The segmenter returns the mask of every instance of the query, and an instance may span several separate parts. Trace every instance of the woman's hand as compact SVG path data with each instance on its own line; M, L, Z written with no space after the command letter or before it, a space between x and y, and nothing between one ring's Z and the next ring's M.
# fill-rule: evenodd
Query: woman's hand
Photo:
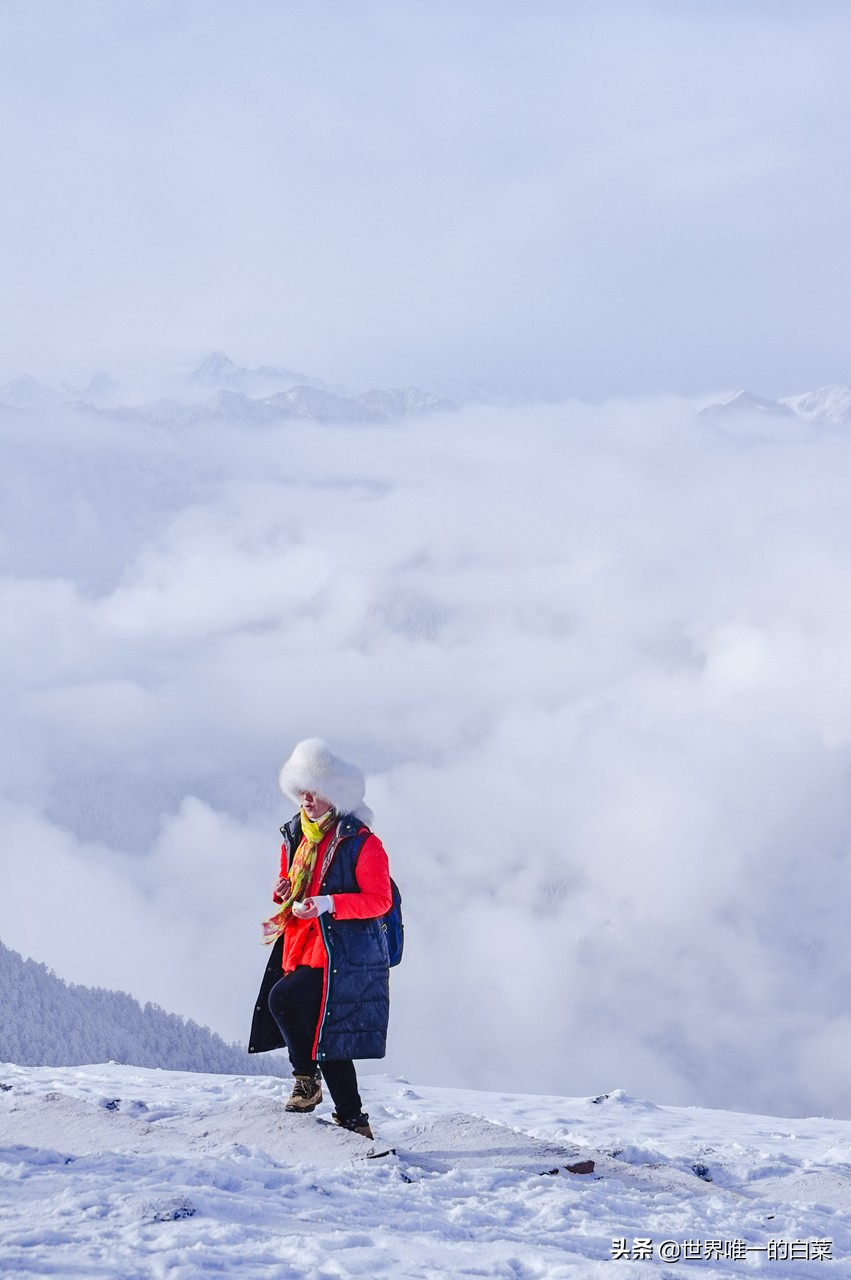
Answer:
M329 895L309 897L302 902L293 903L292 908L293 915L300 919L314 919L327 912L333 912L334 907L333 896Z
M281 877L273 891L273 900L278 903L282 903L288 895L290 890L290 883L287 877Z

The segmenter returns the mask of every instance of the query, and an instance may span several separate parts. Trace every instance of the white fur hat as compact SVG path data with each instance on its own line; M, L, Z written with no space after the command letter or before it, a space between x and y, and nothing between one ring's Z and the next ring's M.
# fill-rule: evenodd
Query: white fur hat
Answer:
M339 814L351 814L367 825L372 825L373 813L364 803L365 781L363 773L358 767L335 756L321 738L309 738L298 743L282 767L279 776L279 786L284 795L298 806L300 802L299 792L307 791L314 792L328 800Z

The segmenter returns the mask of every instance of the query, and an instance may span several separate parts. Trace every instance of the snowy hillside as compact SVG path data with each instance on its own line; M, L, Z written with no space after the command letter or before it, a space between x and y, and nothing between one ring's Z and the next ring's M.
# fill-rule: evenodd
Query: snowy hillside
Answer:
M243 1045L229 1044L208 1029L148 1003L144 1007L124 992L67 984L43 965L23 958L0 942L0 1059L31 1065L71 1065L104 1059L121 1063L181 1070L270 1074L289 1069L283 1055L273 1054L249 1058Z
M92 1279L223 1276L252 1280L292 1277L391 1277L396 1280L475 1276L552 1280L608 1275L619 1260L629 1276L698 1275L704 1280L758 1274L790 1278L842 1274L851 1241L851 1122L797 1120L658 1106L617 1092L594 1098L566 1098L425 1088L386 1076L366 1076L364 1094L377 1137L371 1143L326 1123L324 1106L315 1117L284 1114L285 1081L147 1071L111 1065L61 1069L0 1066L0 1272L5 1280L70 1275Z

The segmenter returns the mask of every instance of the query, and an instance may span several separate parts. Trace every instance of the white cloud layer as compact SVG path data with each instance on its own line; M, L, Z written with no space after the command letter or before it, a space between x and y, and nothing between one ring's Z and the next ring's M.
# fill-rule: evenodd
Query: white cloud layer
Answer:
M368 796L405 897L407 957L394 975L390 1068L436 1083L574 1093L619 1087L666 1102L850 1115L847 903L851 889L851 582L851 441L842 429L783 419L707 420L676 398L516 410L473 409L374 428L290 422L254 430L218 424L177 433L63 412L1 412L0 647L5 712L0 729L4 845L0 878L0 938L74 981L124 988L243 1039L264 957L256 939L277 867L277 825L290 814L275 787L278 765L298 738L318 733L369 771Z

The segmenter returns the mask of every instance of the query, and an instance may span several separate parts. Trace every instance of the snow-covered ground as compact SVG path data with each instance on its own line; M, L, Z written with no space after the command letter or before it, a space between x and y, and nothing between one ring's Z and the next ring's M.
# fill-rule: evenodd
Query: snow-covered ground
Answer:
M329 1125L327 1103L312 1117L287 1116L282 1107L289 1088L284 1080L169 1072L110 1065L70 1068L0 1067L0 1274L5 1279L39 1276L177 1280L226 1275L248 1280L393 1276L397 1280L450 1276L509 1277L513 1280L601 1275L733 1277L753 1272L788 1277L851 1275L851 1121L797 1120L656 1105L616 1092L595 1099L431 1089L385 1076L364 1076L364 1095L377 1137L373 1143Z

